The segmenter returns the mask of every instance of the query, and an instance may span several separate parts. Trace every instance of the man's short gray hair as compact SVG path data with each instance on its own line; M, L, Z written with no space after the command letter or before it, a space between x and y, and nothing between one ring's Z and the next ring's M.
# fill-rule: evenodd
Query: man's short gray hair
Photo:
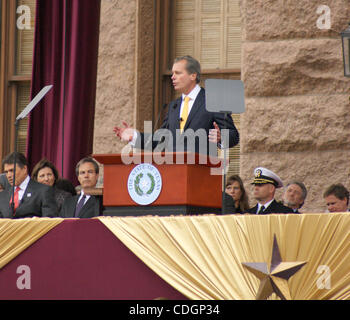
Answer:
M79 176L79 168L82 164L87 163L92 163L94 167L96 174L99 174L99 166L97 162L91 157L86 157L82 159L77 163L75 171L76 171L76 175Z

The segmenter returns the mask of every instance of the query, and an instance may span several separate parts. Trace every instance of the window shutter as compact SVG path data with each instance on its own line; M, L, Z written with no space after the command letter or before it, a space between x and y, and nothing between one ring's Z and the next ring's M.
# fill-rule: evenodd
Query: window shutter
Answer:
M177 0L175 8L175 35L174 39L175 47L175 52L174 57L177 57L187 55L194 55L195 51L195 44L196 40L195 38L196 34L195 31L196 25L195 27L196 21L195 0Z
M17 7L23 5L30 7L31 17L31 27L29 30L23 29L24 30L16 29L16 67L15 72L17 76L26 76L31 78L32 70L33 49L34 41L34 31L35 9L35 0L17 0ZM17 88L17 100L16 111L17 115L20 114L30 101L30 81L18 81ZM26 150L28 123L28 117L20 121L18 133L18 141L17 150L25 154ZM17 18L21 15L17 14Z
M30 83L28 82L23 82L18 85L17 94L17 114L20 114L28 104L30 101L29 102L30 92ZM20 121L18 132L18 140L17 151L25 154L26 150L27 135L28 125L28 116Z
M240 171L240 146L239 144L229 150L229 157L230 161L229 168L227 174L227 178L231 175L239 175ZM238 114L233 114L232 117L234 121L234 123L238 131L240 130L240 115Z
M175 57L186 55L191 55L200 60L203 69L240 69L241 59L241 31L240 12L238 0L177 0L175 7L175 41L174 45L175 49Z
M30 7L31 19L30 24L31 28L29 30L25 29L21 30L16 28L16 75L31 75L32 71L33 46L34 42L34 34L35 12L35 0L17 0L17 7L24 5ZM16 14L17 20L20 16L20 14Z

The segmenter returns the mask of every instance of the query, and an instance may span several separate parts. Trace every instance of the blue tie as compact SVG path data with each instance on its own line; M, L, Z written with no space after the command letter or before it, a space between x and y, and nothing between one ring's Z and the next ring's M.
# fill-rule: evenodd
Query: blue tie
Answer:
M76 207L74 217L78 217L81 210L84 205L86 197L85 193L78 203Z

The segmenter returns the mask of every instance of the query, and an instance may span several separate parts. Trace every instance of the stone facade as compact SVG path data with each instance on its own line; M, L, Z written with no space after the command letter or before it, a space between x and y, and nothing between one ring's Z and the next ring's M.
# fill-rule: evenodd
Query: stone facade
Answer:
M154 71L154 0L132 0L128 1L116 0L101 0L101 17L98 74L94 138L94 153L119 153L124 146L115 136L113 130L114 126L119 125L124 119L129 125L143 130L143 120L152 120Z
M280 175L284 182L296 179L303 181L309 192L303 212L325 212L322 193L328 185L339 182L350 188L348 158L350 154L350 131L349 92L350 80L343 76L342 53L339 32L346 28L350 19L350 8L348 0L248 0L241 0L242 38L242 79L245 83L246 101L246 112L242 115L240 128L241 140L241 175L249 193L254 167L265 166ZM154 0L102 0L100 45L94 141L94 153L119 153L123 146L114 136L113 127L124 120L141 130L143 121L152 119L154 79ZM316 11L321 4L330 7L331 28L323 31L316 26L321 14ZM278 190L276 198L280 198L282 190Z
M241 175L249 191L254 168L258 166L264 166L276 172L286 184L291 180L300 180L304 182L309 192L307 200L302 211L307 212L325 212L325 207L322 195L327 186L333 183L341 183L350 188L348 157L350 150L349 80L343 76L342 52L339 32L346 28L350 15L350 8L347 0L322 1L308 0L295 1L281 0L242 0L241 4L242 22L242 79L245 83L246 95L246 111L241 118ZM330 8L331 30L322 30L317 27L318 14L317 9L322 3ZM282 190L278 190L276 198L281 198Z
M118 152L121 147L121 143L114 136L113 128L123 119L134 126L136 110L134 108L136 100L135 99L136 59L135 55L136 49L136 0L125 1L115 0L101 0L101 15L100 36L96 104L95 119L94 142L93 152L96 154Z

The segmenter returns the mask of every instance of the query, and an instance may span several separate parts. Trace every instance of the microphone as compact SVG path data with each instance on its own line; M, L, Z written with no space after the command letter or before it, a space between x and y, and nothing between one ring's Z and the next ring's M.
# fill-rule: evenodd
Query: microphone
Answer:
M159 122L162 112L162 111L166 109L167 105L165 102L162 106L162 107L158 115L158 117L153 128L153 132L154 132Z
M164 103L161 108L156 121L155 124L152 129L152 133L149 137L145 143L144 141L144 149L147 149L147 147L150 143L152 145L152 139L156 128L158 124L163 110L165 110L168 104L166 103ZM151 147L151 151L153 148L153 147Z

